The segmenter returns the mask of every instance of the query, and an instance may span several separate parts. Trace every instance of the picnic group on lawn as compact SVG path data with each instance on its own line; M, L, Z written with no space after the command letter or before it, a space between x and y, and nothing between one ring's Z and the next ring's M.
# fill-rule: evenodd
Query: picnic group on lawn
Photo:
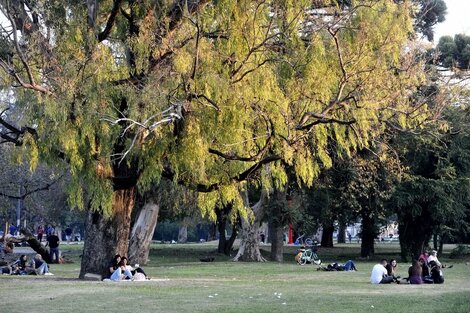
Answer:
M422 253L417 260L413 260L412 264L408 269L408 277L400 280L401 277L397 274L397 268L398 268L396 259L392 259L388 263L386 259L382 259L381 262L375 265L372 270L370 280L372 284L389 284L394 282L400 284L400 283L419 284L427 283L434 284L444 284L444 278L442 270L445 266L437 259L437 250L432 250L431 255L427 252Z
M432 250L431 254L424 252L412 264L408 269L408 277L402 279L397 273L398 264L396 259L392 259L388 262L384 259L373 267L370 278L371 284L383 284L398 283L421 284L425 283L444 284L444 279L442 270L445 266L437 259L437 251ZM50 271L49 266L39 253L34 255L29 261L27 255L23 254L16 260L9 262L6 256L13 253L14 247L14 243L8 240L11 235L4 232L0 240L0 274L13 275L53 275ZM142 281L150 279L142 268L137 264L133 267L129 265L127 257L117 254L109 263L107 267L107 274L104 280L115 281ZM46 246L49 246L50 259L55 263L60 263L60 253L59 248L60 240L56 232L51 232L47 237L47 242ZM332 271L353 271L357 270L355 264L350 260L344 265L336 263L331 264L326 267L319 267L319 270ZM38 231L38 239L42 239L43 231Z
M5 231L0 239L0 274L21 275L53 275L49 270L49 266L43 258L41 254L36 254L30 259L28 259L28 255L23 254L16 260L7 258L7 254L12 254L14 249L14 243L8 240L10 238L14 236L14 232L11 226L8 235ZM60 239L55 231L49 233L46 239L46 246L49 246L49 256L53 263L60 263L60 253L59 249ZM38 234L38 239L42 240L43 231L39 231Z

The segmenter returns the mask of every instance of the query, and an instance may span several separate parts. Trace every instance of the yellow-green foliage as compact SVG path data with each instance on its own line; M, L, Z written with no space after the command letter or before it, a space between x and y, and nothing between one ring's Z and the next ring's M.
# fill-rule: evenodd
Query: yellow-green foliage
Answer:
M138 185L142 192L159 180L164 167L170 166L175 180L192 187L217 183L222 186L213 192L199 195L199 206L203 214L213 219L215 205L233 202L235 210L248 217L248 212L240 195L241 186L234 178L267 156L278 156L283 160L265 167L262 174L278 189L287 183L285 164L292 166L300 182L311 185L322 169L332 166L332 153L347 157L355 149L365 146L385 129L384 121L392 121L403 127L415 127L426 118L426 107L422 106L410 115L405 114L413 109L410 96L423 78L422 69L414 60L408 41L412 27L408 4L385 0L354 1L352 11L333 23L316 16L315 24L323 26L310 31L305 27L312 1L279 0L263 1L210 1L196 15L184 17L173 32L166 33L170 21L165 16L169 1L155 8L152 1L141 1L138 7L123 5L122 10L135 17L139 32L131 34L127 18L119 13L109 39L99 43L95 34L104 28L113 1L101 1L96 30L87 29L85 5L68 5L69 14L58 17L53 49L54 57L42 63L38 52L34 75L43 77L54 94L47 96L18 91L17 102L23 104L31 123L36 124L40 140L31 146L31 156L56 160L59 150L69 165L74 178L70 188L70 202L82 208L84 185L93 208L111 214L113 165L123 162L134 167L139 173ZM153 122L163 118L162 112L173 105L179 108L174 113L183 113L182 119L170 125L164 124L150 131L128 123L124 127L108 122L125 117L141 123L153 116ZM241 157L252 161L227 160L210 152L210 148L234 158ZM306 113L312 114L303 125L298 125ZM309 129L300 127L315 122L319 123ZM323 120L314 114L320 114L328 107ZM119 157L133 145L123 161ZM128 55L133 55L134 64L130 67ZM336 121L355 121L351 126ZM198 45L196 22L200 29ZM56 70L45 74L48 67ZM327 10L340 10L334 6ZM126 107L120 112L123 101Z

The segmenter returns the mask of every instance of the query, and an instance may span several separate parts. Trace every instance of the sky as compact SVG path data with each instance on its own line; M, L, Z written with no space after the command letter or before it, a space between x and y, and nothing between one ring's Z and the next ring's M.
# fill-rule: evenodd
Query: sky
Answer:
M437 24L434 29L435 29L435 42L436 44L441 36L449 35L453 37L456 34L462 33L470 37L470 0L444 0L447 6L447 10L446 19L443 23Z

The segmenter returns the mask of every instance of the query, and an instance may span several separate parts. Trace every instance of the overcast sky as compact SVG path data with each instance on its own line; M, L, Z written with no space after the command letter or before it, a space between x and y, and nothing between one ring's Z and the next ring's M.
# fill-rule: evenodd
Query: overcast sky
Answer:
M456 34L462 33L470 37L470 0L445 0L447 7L447 11L446 20L442 23L438 24L435 28L435 43L437 43L440 37L445 35L449 35L453 37Z

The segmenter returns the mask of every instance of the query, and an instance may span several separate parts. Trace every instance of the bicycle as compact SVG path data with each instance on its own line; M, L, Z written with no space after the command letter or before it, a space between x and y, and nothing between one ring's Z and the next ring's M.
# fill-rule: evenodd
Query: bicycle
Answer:
M321 260L318 256L316 252L317 251L316 247L311 247L313 248L305 248L299 249L299 253L298 262L300 265L304 265L308 263L314 264L317 265L321 265Z

